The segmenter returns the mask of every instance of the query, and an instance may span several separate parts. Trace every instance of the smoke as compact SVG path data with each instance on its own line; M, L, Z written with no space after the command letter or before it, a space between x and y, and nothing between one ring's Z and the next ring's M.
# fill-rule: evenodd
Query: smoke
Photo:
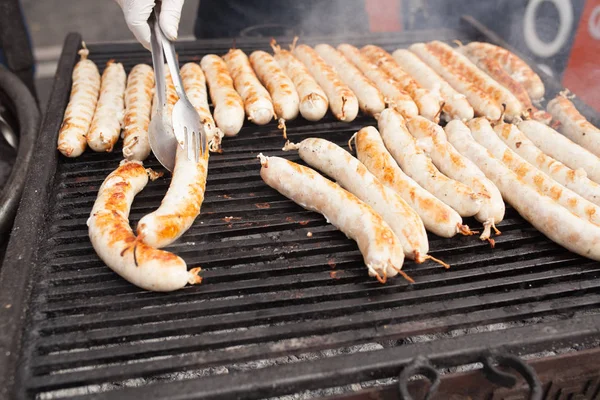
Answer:
M297 35L301 37L327 35L345 35L369 32L369 19L366 11L365 0L280 0L276 1L260 0L230 0L226 1L208 0L201 0L199 6L199 10L195 33L198 38L230 38L242 36L258 36L267 37L284 35L289 36Z

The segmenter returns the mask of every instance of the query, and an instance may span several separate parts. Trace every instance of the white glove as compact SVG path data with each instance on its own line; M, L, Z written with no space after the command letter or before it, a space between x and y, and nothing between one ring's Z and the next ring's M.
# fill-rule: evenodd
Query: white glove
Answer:
M116 0L122 9L128 26L137 39L145 48L150 49L150 42L151 32L148 20L155 5L155 0ZM178 35L178 29L184 0L162 0L162 6L161 4L159 23L166 37L171 40L176 40Z

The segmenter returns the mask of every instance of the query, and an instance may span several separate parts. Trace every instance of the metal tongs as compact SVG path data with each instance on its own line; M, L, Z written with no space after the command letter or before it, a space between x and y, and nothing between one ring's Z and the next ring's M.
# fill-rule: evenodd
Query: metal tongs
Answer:
M149 140L152 151L160 163L170 171L173 171L178 144L186 152L188 160L198 162L200 157L207 151L207 139L205 131L198 114L186 95L181 78L173 42L166 38L159 25L159 1L156 6L149 20L151 28L151 46L158 103L149 127ZM179 99L173 108L171 118L168 116L166 93L166 84L164 70L164 59L165 57Z

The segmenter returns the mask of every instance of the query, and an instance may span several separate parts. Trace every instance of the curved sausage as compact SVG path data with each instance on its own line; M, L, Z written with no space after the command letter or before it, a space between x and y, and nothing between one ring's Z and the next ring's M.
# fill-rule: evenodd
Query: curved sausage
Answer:
M498 60L502 66L511 77L522 85L527 91L531 99L536 100L542 100L545 90L544 85L540 77L521 59L513 53L501 47L487 43L479 42L472 42L465 46L466 50L470 53L479 56Z
M315 50L306 45L299 45L294 48L293 53L307 68L311 74L326 93L331 111L338 120L349 122L353 121L357 117L359 106L357 97L349 87L342 82L338 75L318 54Z
M89 52L86 47L79 51L80 59L75 66L72 75L72 87L69 102L67 106L59 133L57 147L60 152L65 156L74 158L80 156L84 151L87 145L87 135L93 118L97 103L100 87L101 78L98 69L92 60L87 59Z
M370 276L375 277L382 283L399 273L412 282L401 270L404 260L403 250L395 234L389 226L373 209L353 195L311 169L279 157L266 157L260 154L261 166L260 174L265 183L304 208L324 215L327 220L350 238L356 241L362 254Z
M571 101L563 95L559 95L548 103L547 108L553 118L561 123L560 131L571 140L583 147L598 157L600 157L600 130L593 125L582 116Z
M122 64L109 60L102 75L100 93L91 126L87 136L87 142L89 147L96 152L111 152L118 139L124 120L124 98L126 83L126 74Z
M373 115L380 113L385 107L385 103L382 95L376 86L367 78L342 54L333 47L326 44L320 44L315 47L315 51L330 65L335 69L342 81L348 85L358 98L360 110L368 114Z
M148 130L151 116L154 87L154 73L153 68L145 64L138 64L131 71L127 80L127 85L125 93L125 110L123 134L123 155L125 159L144 161L149 155L151 150L148 135Z
M214 106L214 119L219 129L227 136L233 136L237 135L243 126L245 115L243 100L235 90L232 78L229 74L226 64L220 56L210 54L203 57L200 64L205 75L210 94L211 99Z
M501 118L502 114L502 109L497 100L487 93L470 76L465 76L446 58L440 57L438 53L434 52L425 43L411 45L409 49L414 53L452 86L456 90L466 96L468 101L474 109L475 112L492 120L497 120Z
M131 283L141 288L148 290L166 292L180 289L188 283L193 284L200 283L202 278L198 275L200 268L195 268L189 271L184 260L172 253L156 249L143 243L133 235L128 219L131 204L136 194L144 188L148 180L147 173L140 162L124 160L119 167L108 176L102 184L87 223L91 242L97 254L112 270Z
M512 205L520 215L551 240L571 251L585 257L595 260L600 261L600 228L578 217L533 187L527 184L516 174L493 156L490 152L473 140L472 136L467 133L462 129L456 129L447 132L449 140L459 152L475 163L479 168L498 188L506 201Z
M595 224L600 224L600 207L586 200L577 194L559 184L515 153L498 137L487 120L482 118L476 118L468 123L474 139L480 144L487 148L495 157L503 162L520 177L522 181L533 186L538 190L581 218Z
M437 93L432 93L422 87L408 74L403 70L389 53L380 47L372 45L367 45L361 49L361 52L367 56L370 60L380 67L395 79L411 97L417 105L420 114L426 118L437 123L439 121L441 102L441 96Z
M550 115L543 110L539 110L533 105L528 93L522 85L510 76L502 67L499 61L495 58L477 56L476 54L469 52L466 46L459 46L456 50L467 57L478 67L511 92L522 105L524 112L524 116L532 118L544 123L549 124L552 118Z
M494 129L497 135L515 152L542 171L567 188L577 193L589 201L600 206L600 185L588 178L583 170L575 170L571 169L562 163L545 154L514 125L505 123L494 126Z
M495 224L503 220L505 212L505 206L500 193L493 183L487 179L483 173L467 158L461 155L447 140L444 130L438 125L422 117L416 117L407 121L407 126L410 132L429 155L437 168L448 177L464 184L481 196L481 206L475 218L484 224L484 233L479 237L483 240L489 240L492 228L499 234ZM452 121L446 125L446 129L453 129Z
M268 92L262 85L255 74L245 53L239 49L232 49L223 57L233 80L235 88L243 100L246 113L249 120L258 125L264 125L270 122L273 118L275 113L273 107L272 100Z
M189 229L199 214L204 197L208 168L209 151L204 152L197 163L187 158L187 152L181 146L177 146L176 151L175 163L169 188L158 209L142 218L139 222L137 228L138 238L149 245L158 248L167 246L175 241ZM167 116L171 116L172 110L178 99L173 81L167 67L165 68L166 84Z
M327 96L323 90L312 76L304 64L300 61L289 51L281 48L273 40L271 44L274 51L274 57L277 62L285 72L292 80L298 93L300 102L299 106L299 110L302 117L310 121L319 121L324 117L329 107Z
M442 110L444 115L448 120L457 119L464 121L471 120L474 116L474 110L464 95L458 92L442 78L430 67L409 50L401 49L397 49L392 55L401 68L409 74L423 87L427 89L432 93L439 93L444 103Z
M356 196L374 209L390 226L398 238L404 250L405 255L419 264L432 257L427 256L429 245L424 225L418 214L395 192L381 183L359 160L337 145L324 139L316 138L308 138L297 144L287 144L285 149L298 149L299 154L303 161L334 179L341 186Z
M472 234L468 226L462 224L462 219L458 213L424 189L402 171L386 148L377 129L373 127L365 127L356 134L356 149L357 157L361 163L384 184L396 192L406 201L409 206L419 214L427 230L439 236L449 238L453 237L458 233L468 235Z
M518 128L541 150L548 155L575 170L580 169L584 170L589 178L597 183L600 183L600 159L589 151L573 142L553 129L543 124L536 121L525 121L518 124Z
M142 218L138 224L137 231L138 237L148 245L158 248L164 247L172 243L189 229L200 212L201 205L204 199L208 166L209 152L204 152L197 163L188 159L186 151L181 146L177 146L175 165L170 186L158 209Z
M426 44L426 48L433 54L453 66L454 70L469 79L491 97L500 106L505 105L505 116L510 120L520 118L524 111L522 105L512 93L474 65L468 58L456 51L451 47L444 43L439 41L433 41Z
M405 173L415 180L418 184L459 213L462 217L473 216L477 214L481 207L480 197L467 186L444 175L436 168L432 162L418 146L416 141L409 132L406 126L404 118L397 111L388 108L381 113L378 122L379 131L387 148Z
M299 97L293 83L271 55L263 51L258 50L250 54L250 62L259 79L270 93L277 118L287 121L295 119L299 112Z
M184 89L189 100L199 114L200 120L203 125L207 137L207 141L212 149L220 145L223 133L216 125L209 108L205 76L199 64L191 62L181 66L180 73Z
M355 47L348 44L342 44L338 46L338 50L364 73L364 75L374 83L384 96L386 102L392 107L399 111L403 116L410 117L418 115L419 110L417 106L410 96L398 82L386 72L380 69Z

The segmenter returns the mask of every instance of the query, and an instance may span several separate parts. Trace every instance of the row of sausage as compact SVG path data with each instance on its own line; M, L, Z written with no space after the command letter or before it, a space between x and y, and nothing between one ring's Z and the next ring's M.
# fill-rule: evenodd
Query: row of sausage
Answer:
M495 120L502 118L512 121L518 118L531 118L548 123L552 117L532 104L544 96L544 87L540 79L525 63L508 51L492 45L476 42L453 49L442 42L412 44L410 50L398 49L392 55L378 46L369 45L360 49L343 43L337 49L324 43L313 48L306 45L293 46L293 51L288 51L273 43L274 55L255 50L248 58L241 49L232 49L224 56L206 55L200 64L190 63L183 66L181 72L187 94L199 113L209 137L234 136L240 131L246 117L260 126L276 118L283 125L300 114L308 121L319 121L329 109L341 121L353 121L361 109L365 114L378 115L388 104L408 118L419 115L433 121L457 119L468 121L476 114ZM154 78L152 68L146 65L135 66L127 78L122 64L110 61L101 77L95 64L87 58L89 52L85 48L80 51L81 57L74 70L72 91L58 139L58 149L67 157L78 157L88 145L93 151L112 151L123 128L123 156L128 159L144 160L150 153L147 131L153 104ZM207 93L207 84L214 109L211 116Z
M557 96L547 107L566 137L546 125L553 117L532 105L544 95L544 85L527 65L507 51L484 43L472 43L455 50L439 42L433 42L390 53L373 45L359 49L349 45L294 46L289 52L273 44L275 56L259 51L247 57L239 48L222 57L206 55L200 64L188 63L181 68L184 85L217 149L223 135L237 135L246 115L255 124L265 124L277 117L282 125L301 114L307 120L319 120L329 108L338 120L352 121L360 110L377 118L380 132L368 127L355 134L358 160L334 144L315 138L285 148L298 149L304 161L336 179L336 185L310 169L272 157L261 157L263 180L304 207L324 213L329 221L358 241L371 275L382 281L400 272L404 256L420 262L430 259L447 264L428 255L427 230L442 237L475 233L461 222L463 217L475 216L484 226L481 238L492 243L491 232L504 215L504 199L543 233L573 251L594 259L599 198L599 131L585 120L566 96ZM188 272L184 260L160 249L183 235L199 214L204 195L209 153L196 165L178 154L170 187L159 209L140 220L135 236L128 223L128 210L134 195L147 183L147 174L137 157L130 157L104 181L88 222L93 246L105 263L132 283L149 290L173 290L200 280L198 267ZM137 65L130 74L125 95L125 154L132 125L140 136L145 136L152 103L151 67ZM573 223L579 221L592 226L580 231L590 235L588 241L575 240L573 231L567 240L555 223ZM104 87L102 83L95 112L87 114L92 129L103 104ZM82 90L74 72L74 86L66 117L79 91L92 97L91 92ZM536 192L531 203L516 202L515 193L522 193ZM143 92L143 118L136 118L132 104L139 101ZM171 108L178 99L169 79L168 104ZM552 214L540 221L534 217L540 207ZM215 111L210 115L206 85ZM443 130L438 124L441 118L450 121ZM86 65L85 48L78 66ZM503 179L493 175L500 170ZM345 202L361 204L346 207Z

